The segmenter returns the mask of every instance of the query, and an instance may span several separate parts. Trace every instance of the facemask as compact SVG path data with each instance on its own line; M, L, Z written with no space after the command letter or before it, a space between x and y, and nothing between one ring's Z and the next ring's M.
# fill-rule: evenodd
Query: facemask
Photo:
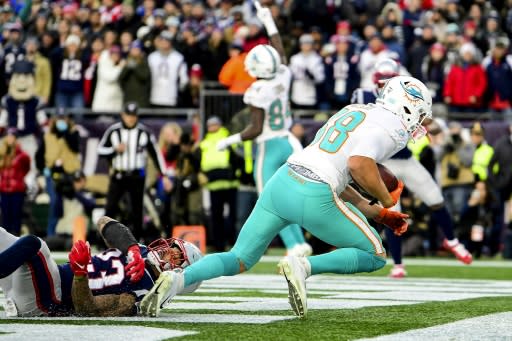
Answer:
M57 120L56 125L56 129L61 132L66 131L68 128L68 123L66 121L62 120Z

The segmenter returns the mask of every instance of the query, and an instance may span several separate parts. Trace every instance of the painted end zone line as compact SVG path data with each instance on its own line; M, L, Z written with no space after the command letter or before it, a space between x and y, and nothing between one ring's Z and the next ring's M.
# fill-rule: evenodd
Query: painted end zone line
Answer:
M203 314L163 313L160 317L156 318L139 316L129 317L52 317L21 318L25 321L30 320L55 321L82 321L86 320L91 321L105 321L105 320L121 322L157 322L180 323L226 323L249 324L265 324L273 322L296 318L293 316L254 315L222 314ZM2 319L6 318L5 312L1 311L0 314L0 318Z

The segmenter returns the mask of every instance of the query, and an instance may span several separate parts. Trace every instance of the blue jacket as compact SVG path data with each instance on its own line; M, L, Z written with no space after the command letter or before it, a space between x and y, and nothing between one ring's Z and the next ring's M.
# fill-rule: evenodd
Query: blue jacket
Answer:
M512 56L507 56L497 63L489 56L484 59L482 63L487 75L488 83L488 94L492 100L496 92L502 100L509 99L512 103Z

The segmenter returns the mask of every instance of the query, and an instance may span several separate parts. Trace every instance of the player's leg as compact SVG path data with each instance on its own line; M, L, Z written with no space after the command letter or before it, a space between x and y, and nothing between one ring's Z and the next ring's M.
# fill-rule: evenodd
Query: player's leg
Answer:
M0 227L0 253L4 251L17 241L19 237L15 236L7 231L4 227ZM4 294L9 291L12 285L12 280L10 276L9 277L3 278L0 279L0 286L3 290Z
M61 282L60 275L57 264L51 257L50 252L45 242L34 236L21 237L9 250L5 250L24 258L25 262L14 271L10 277L12 280L10 290L5 293L10 303L12 303L18 316L37 316L55 312L61 300ZM21 251L29 253L22 256L18 254ZM18 246L23 250L13 250Z
M472 256L459 241L455 238L454 231L454 223L444 203L444 199L440 187L434 180L430 174L419 161L412 157L406 160L401 160L403 164L402 169L406 171L401 174L401 178L407 188L412 192L426 205L431 209L431 217L441 229L445 236L445 240L442 245L457 256L458 259L467 264L472 263Z
M270 243L280 230L289 223L278 215L273 208L272 201L272 192L285 190L279 183L271 181L261 195L257 202L255 207L242 228L234 245L230 251L212 254L208 255L184 269L182 273L164 271L151 290L146 294L141 303L141 311L143 315L158 316L160 309L184 288L198 282L222 276L232 276L249 269L259 260ZM276 190L272 187L276 183Z
M283 137L268 140L258 144L257 157L256 155L255 178L258 192L261 193L265 185L279 168L285 163L288 156L292 153L293 149L288 140L289 139ZM304 243L305 243L301 227L296 224L291 224L279 232L279 235L283 242L283 243L287 250L291 250L295 247Z
M327 185L323 185L318 191L320 195L308 197L305 201L304 226L307 230L320 239L338 248L337 250L321 255L308 257L311 267L311 275L323 273L334 273L345 274L376 271L385 265L385 251L378 233L369 225L367 220L354 206L339 199L336 195L332 193Z

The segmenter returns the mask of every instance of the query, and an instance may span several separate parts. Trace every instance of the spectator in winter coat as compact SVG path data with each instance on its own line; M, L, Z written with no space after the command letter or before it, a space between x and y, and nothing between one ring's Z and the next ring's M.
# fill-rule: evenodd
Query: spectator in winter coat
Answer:
M464 43L460 49L460 61L452 66L445 82L444 93L444 99L447 104L451 106L453 110L466 112L477 111L481 109L483 105L484 95L487 84L487 78L485 72L480 64L476 62L476 49L472 43Z
M151 90L150 101L151 105L161 107L174 107L178 105L178 97L179 92L184 90L189 81L186 61L184 59L182 54L174 49L172 44L173 38L172 34L164 30L156 41L157 51L151 53L148 57L148 61L151 72Z
M50 58L52 65L53 74L56 81L56 85L55 106L65 108L83 108L84 104L83 93L83 75L86 68L86 59L83 52L80 48L81 41L79 37L74 35L69 35L65 41L65 47L56 49L52 54Z
M41 55L38 51L39 43L36 38L28 38L25 44L26 52L25 58L35 64L35 95L39 97L41 104L45 105L48 104L49 99L52 86L52 74L50 64L48 58Z
M446 52L446 48L440 43L434 43L431 47L428 55L423 59L421 67L421 74L420 79L425 83L432 94L433 103L443 103L443 90L445 78L449 70L447 65Z
M424 59L429 53L430 48L436 41L433 32L432 26L425 25L422 30L421 36L417 38L409 51L408 56L407 64L406 65L412 76L419 79L421 78L421 67Z
M367 89L371 89L375 86L373 82L373 71L376 63L384 59L389 58L396 60L396 54L386 48L379 33L372 33L368 38L368 45L363 51L360 56L358 68L361 76L361 81L359 87Z
M249 75L245 69L244 63L247 53L243 52L243 48L242 44L238 42L234 42L229 49L229 54L230 58L223 66L219 74L219 82L228 88L231 93L236 94L243 94L255 80L254 78Z
M7 135L0 143L0 196L1 202L0 206L2 218L2 226L9 232L15 235L19 236L20 234L23 206L26 188L24 177L29 173L31 163L30 157L24 152L16 141L16 128L9 128Z
M508 38L504 37L498 40L490 55L485 58L482 63L487 75L488 83L487 91L489 102L489 108L497 114L495 118L504 119L512 123L512 87L510 86L512 83L512 57L507 54L508 42Z
M131 102L136 102L139 107L145 108L149 107L149 101L151 78L151 72L144 53L142 49L142 44L138 41L134 41L131 45L124 69L123 68L119 77L120 84L123 91L123 97L124 103Z
M324 81L325 77L324 66L322 59L318 53L313 50L313 40L312 36L308 34L305 34L300 37L300 47L301 51L290 58L290 68L292 72L293 78L291 90L291 100L295 107L311 108L316 106L318 99L316 86Z
M353 91L358 87L359 81L359 75L357 69L357 64L353 62L352 57L349 53L350 49L350 36L335 35L330 39L336 46L336 52L331 56L325 58L326 89L325 93L332 94L331 103L331 108L340 108L345 106L350 103L350 97Z
M97 76L97 82L92 105L92 109L95 111L120 112L123 106L123 95L121 87L119 83L119 76L127 61L121 59L121 49L117 46L113 46L108 50L104 50L100 56L98 63Z

